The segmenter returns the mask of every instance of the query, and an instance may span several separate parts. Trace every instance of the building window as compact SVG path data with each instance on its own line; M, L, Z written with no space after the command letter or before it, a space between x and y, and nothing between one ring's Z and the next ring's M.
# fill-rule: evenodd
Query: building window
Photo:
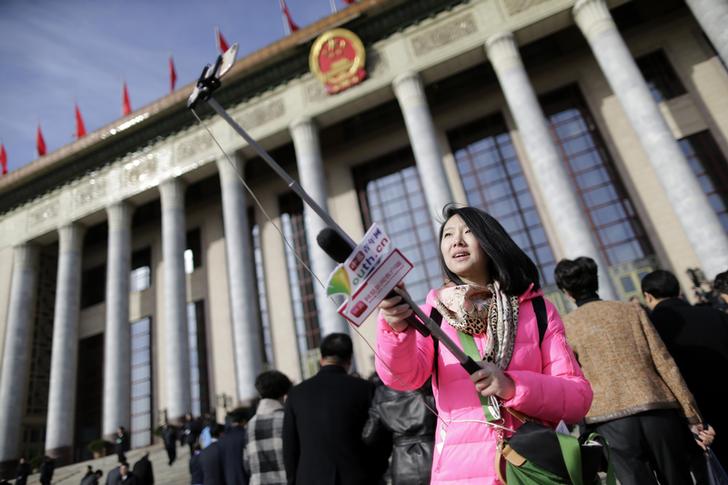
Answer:
M82 274L81 308L86 308L105 301L106 275L106 265L102 265L82 271Z
M196 228L187 232L186 237L186 248L184 252L184 258L185 272L190 275L195 269L199 268L202 264L201 238L200 229Z
M636 59L636 63L642 74L652 95L655 102L659 102L671 99L687 93L685 89L665 54L661 49L642 56Z
M37 276L37 284L35 301L34 318L32 325L32 341L30 349L30 358L27 385L28 385L22 425L21 448L20 452L27 457L42 456L45 443L45 420L47 416L49 391L54 314L57 277L58 257L57 252L53 246L40 249ZM12 397L15 406L23 406L16 395ZM6 334L6 339L10 339L12 335Z
M131 259L130 288L131 293L141 291L151 287L151 279L152 275L151 268L151 249L147 247L133 252Z
M30 424L22 426L22 436L20 456L24 456L26 458L26 462L35 457L43 458L45 452L46 424Z
M566 164L566 168L572 179L576 192L589 219L603 255L610 266L642 259L653 254L643 228L628 197L594 122L578 89L571 86L543 96L542 102L552 130L552 134Z
M483 209L498 220L518 245L532 258L539 268L544 284L554 284L553 272L555 265L555 259L541 221L510 136L502 116L498 114L457 129L449 134L450 141L460 176L464 186L469 205Z
M265 363L272 365L274 361L273 358L273 348L270 319L267 298L267 293L265 281L265 273L263 259L260 226L253 223L251 232L255 273L256 277L256 286L260 320L262 355ZM249 220L253 220L252 216Z
M414 267L404 280L410 293L415 301L424 302L429 289L442 287L443 277L439 263L439 248L434 230L434 222L430 216L420 179L412 155L411 151L408 147L376 161L355 169L354 173L364 225L368 227L374 222L378 223L388 235L394 244L412 263Z
M191 395L192 407L191 411L194 416L199 416L210 411L209 401L209 385L208 374L206 330L204 308L204 301L196 301L187 304L187 312L189 345L190 367Z
M716 213L725 231L728 232L728 163L719 148L709 131L702 131L679 140L679 144L710 203L711 206Z
M131 323L131 447L136 448L151 444L152 434L152 369L151 358L152 354L151 347L151 317L145 317Z
M293 194L288 194L280 198L281 226L285 239L293 245L293 249L286 245L285 250L289 283L299 351L303 376L307 377L316 372L315 355L321 342L320 328L316 306L313 279L306 267L310 267L304 220L302 203L298 197Z

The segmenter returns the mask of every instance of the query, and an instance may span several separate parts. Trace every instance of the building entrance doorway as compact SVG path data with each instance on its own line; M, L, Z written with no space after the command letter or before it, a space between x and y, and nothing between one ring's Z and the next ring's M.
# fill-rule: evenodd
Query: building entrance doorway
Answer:
M104 351L104 333L79 340L79 349L77 379L74 451L74 462L92 459L92 454L88 448L90 442L101 438L103 378L103 363Z

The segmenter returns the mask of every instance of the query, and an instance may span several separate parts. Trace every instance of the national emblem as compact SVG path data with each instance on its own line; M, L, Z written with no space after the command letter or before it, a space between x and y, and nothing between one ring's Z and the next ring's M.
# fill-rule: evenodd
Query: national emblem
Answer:
M366 76L366 71L364 70L366 53L361 40L352 32L346 29L338 28L324 33L315 41L310 51L309 62L312 73L324 83L328 94L335 94L361 82Z

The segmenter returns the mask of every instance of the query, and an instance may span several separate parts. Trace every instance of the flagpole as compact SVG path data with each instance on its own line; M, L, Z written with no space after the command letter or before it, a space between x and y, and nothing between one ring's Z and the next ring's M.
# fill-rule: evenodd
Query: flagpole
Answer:
M288 24L284 11L284 7L283 0L279 0L279 5L281 13L281 18L284 29L284 32L286 36L290 35L291 33L290 27Z

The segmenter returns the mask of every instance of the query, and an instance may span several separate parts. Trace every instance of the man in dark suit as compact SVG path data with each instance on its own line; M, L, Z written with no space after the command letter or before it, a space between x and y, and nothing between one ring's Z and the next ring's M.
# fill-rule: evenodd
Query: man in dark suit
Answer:
M118 462L126 462L125 452L130 450L130 442L128 433L123 426L118 426L117 433L115 439L115 443L114 447L118 457Z
M728 372L728 315L706 305L693 306L679 297L680 289L678 280L672 273L659 269L642 278L642 290L647 304L652 311L650 318L676 363L684 379L695 398L704 420L715 429L716 436L711 448L724 466L728 466L728 423L725 416L724 379Z
M223 466L226 485L248 485L248 478L243 467L243 451L247 442L247 433L245 427L249 417L250 411L246 408L239 408L230 412L226 420L231 424L225 431L224 435L219 441L220 450Z
M373 394L373 386L367 381L348 375L353 353L352 341L348 335L337 333L326 336L321 344L321 368L316 375L291 389L285 405L283 432L283 453L288 483L299 485L368 485L377 482L379 477L372 476L370 454L361 437L363 427L368 417L368 410Z
M211 444L203 450L200 455L200 462L202 474L203 485L226 485L224 474L222 458L218 440L222 435L223 427L215 423L211 432L212 438Z

